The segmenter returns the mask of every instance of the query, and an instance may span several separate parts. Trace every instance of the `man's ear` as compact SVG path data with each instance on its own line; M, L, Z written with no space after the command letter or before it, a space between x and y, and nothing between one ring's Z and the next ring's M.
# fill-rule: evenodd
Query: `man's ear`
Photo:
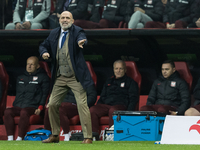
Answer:
M37 67L37 69L40 68L40 64L38 64Z
M176 69L174 66L173 70L173 74L176 70Z

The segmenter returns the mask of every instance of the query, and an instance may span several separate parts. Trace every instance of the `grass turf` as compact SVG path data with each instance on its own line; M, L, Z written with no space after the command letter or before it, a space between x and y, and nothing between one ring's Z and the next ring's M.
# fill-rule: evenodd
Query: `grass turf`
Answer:
M115 141L94 141L93 144L81 144L80 145L81 141L70 141L68 142L60 141L60 143L55 143L45 144L40 142L42 141L0 141L0 150L172 150L170 149L179 150L186 150L191 149L195 150L200 148L200 145L168 145L156 144L155 145L153 141L119 141L121 142Z

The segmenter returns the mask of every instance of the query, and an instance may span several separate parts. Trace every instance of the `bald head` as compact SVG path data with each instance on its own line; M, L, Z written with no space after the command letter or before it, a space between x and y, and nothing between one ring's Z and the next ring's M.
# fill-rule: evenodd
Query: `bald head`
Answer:
M27 59L26 71L30 74L36 72L39 67L40 67L38 58L36 56L32 56Z
M62 11L59 21L61 28L65 31L69 29L67 28L70 28L74 22L74 20L72 14L68 11L64 11L63 13Z

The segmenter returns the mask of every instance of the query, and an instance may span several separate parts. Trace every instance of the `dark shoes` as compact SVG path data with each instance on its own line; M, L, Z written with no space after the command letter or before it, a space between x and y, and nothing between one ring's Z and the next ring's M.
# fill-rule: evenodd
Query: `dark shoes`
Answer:
M59 143L59 136L55 137L56 136L52 135L47 139L42 141L42 143Z
M81 144L92 144L92 139L87 138L83 140Z

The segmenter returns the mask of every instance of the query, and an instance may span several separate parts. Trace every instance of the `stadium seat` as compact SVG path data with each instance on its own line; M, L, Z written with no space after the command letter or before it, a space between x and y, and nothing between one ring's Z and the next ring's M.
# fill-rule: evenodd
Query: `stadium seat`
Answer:
M9 77L5 68L2 62L0 62L0 77L2 85L3 90L2 93L2 97L0 101L0 119L3 117L5 109L6 109L7 95L9 81Z
M92 66L91 62L87 61L86 62L87 66L89 70L94 83L95 87L97 86L97 77Z
M189 89L191 92L192 88L192 84L193 78L190 71L188 66L186 62L181 61L179 62L173 62L175 63L175 67L176 69L179 73L181 78L185 80L188 84Z
M148 95L140 95L139 102L139 111L141 107L146 105L147 99L148 99Z
M125 61L127 70L126 72L127 76L131 77L133 79L137 82L139 90L139 94L140 94L141 84L142 78L140 73L135 62L133 61ZM109 124L109 118L108 116L104 116L100 118L100 125L105 125ZM137 104L135 110L138 110L139 104Z

